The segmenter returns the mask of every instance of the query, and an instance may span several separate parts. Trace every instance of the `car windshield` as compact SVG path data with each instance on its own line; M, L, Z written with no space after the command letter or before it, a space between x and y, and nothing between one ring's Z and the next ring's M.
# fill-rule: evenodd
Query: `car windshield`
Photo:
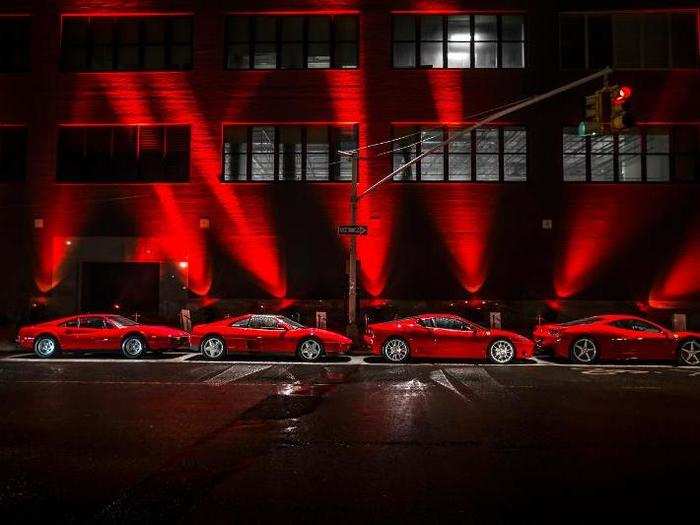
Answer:
M591 324L597 322L599 319L599 317L587 317L589 318L584 318L567 322L565 323L561 323L560 326L573 326L585 324Z
M116 316L109 316L108 319L118 325L123 327L126 326L133 326L138 324L138 323L132 320L122 316L114 315Z
M278 320L279 319L290 326L296 329L303 328L305 326L284 316L278 316Z

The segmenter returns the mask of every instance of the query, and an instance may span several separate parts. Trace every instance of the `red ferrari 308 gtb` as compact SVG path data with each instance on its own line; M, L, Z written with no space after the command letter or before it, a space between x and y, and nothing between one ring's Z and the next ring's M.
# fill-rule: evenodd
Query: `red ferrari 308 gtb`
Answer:
M192 348L198 347L204 358L213 360L220 359L230 353L272 353L296 354L302 361L316 361L324 355L345 353L349 350L352 342L349 338L331 331L304 326L281 315L264 315L248 314L193 327L191 339Z
M189 349L189 334L179 329L164 326L144 325L119 315L101 314L85 314L50 321L20 328L16 341L23 350L32 350L41 358L52 358L61 351L92 350L99 351L120 351L127 358L140 358L148 351L161 351L182 348Z
M628 359L651 360L675 360L684 365L700 365L700 334L688 332L674 332L647 320L627 315L599 315L560 324L545 324L537 326L532 332L538 349L551 349L555 357L568 359L576 363L589 364L599 360L624 360Z
M528 339L516 333L498 329L488 329L454 315L448 314L424 314L398 320L368 325L364 339L374 355L380 355L390 362L406 362L410 357L455 358L465 358L488 359L495 363L504 364L517 360L533 356L534 343Z

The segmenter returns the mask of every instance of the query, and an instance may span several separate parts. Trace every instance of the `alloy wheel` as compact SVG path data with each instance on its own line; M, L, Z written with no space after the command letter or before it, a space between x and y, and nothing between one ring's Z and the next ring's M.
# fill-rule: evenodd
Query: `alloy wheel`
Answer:
M142 341L136 337L132 337L125 341L123 347L124 352L127 356L132 357L136 357L142 354L144 350L144 345Z
M680 350L680 356L682 363L687 365L694 366L700 365L700 343L695 340L690 340L682 344Z
M202 345L201 349L204 356L210 359L217 359L221 357L224 351L224 346L223 342L219 339L215 337L212 337L205 340Z
M309 339L302 342L299 348L299 353L304 360L310 361L314 361L319 358L322 352L321 346L319 342L313 339Z
M36 345L36 352L42 357L49 357L54 353L56 348L56 344L54 340L50 338L46 337L39 340Z
M493 361L500 364L504 364L513 360L515 356L515 351L512 343L506 340L497 340L491 346L489 352Z
M575 360L582 363L591 363L597 358L597 348L594 342L588 338L581 338L574 343L572 351Z
M393 362L401 362L407 359L409 351L408 346L406 342L398 338L394 338L386 342L384 348L384 353L387 359Z

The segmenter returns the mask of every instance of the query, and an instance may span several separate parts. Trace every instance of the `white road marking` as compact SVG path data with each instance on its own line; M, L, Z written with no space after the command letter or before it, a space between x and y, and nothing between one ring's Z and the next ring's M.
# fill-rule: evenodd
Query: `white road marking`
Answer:
M243 378L264 370L265 370L271 367L268 365L232 365L220 373L205 381L205 383L212 385L219 386L242 379Z

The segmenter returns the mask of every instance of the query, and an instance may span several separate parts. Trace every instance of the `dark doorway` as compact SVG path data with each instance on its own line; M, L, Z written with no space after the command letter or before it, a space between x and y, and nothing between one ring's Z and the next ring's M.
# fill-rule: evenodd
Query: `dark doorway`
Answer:
M159 275L160 271L158 263L119 263L83 262L81 266L81 312L111 312L115 310L115 305L119 305L119 310L126 314L140 313L153 314L158 312L159 296Z

